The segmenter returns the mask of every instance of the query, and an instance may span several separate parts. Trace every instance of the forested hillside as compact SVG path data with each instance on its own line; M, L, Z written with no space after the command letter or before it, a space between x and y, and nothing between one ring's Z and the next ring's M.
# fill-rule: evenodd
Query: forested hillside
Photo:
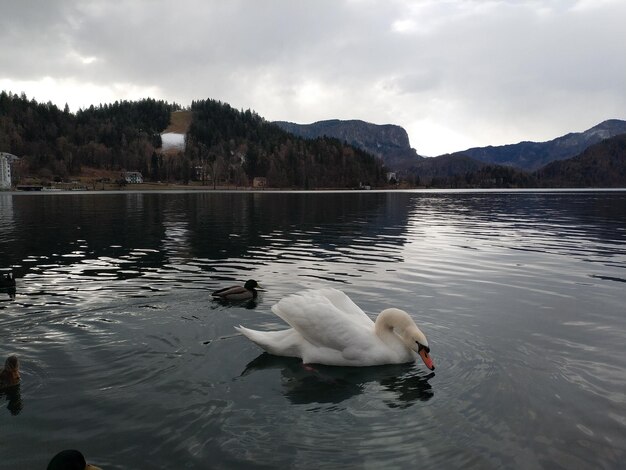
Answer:
M245 180L260 176L267 178L268 185L274 187L295 187L300 188L333 187L341 188L356 187L361 183L376 185L385 184L385 172L381 161L368 153L331 138L320 138L309 140L294 136L249 110L239 111L224 103L213 100L193 101L191 108L193 115L192 123L187 135L186 156L190 161L200 165L212 180L223 180L240 186Z
M212 100L194 101L191 107L192 121L187 137L185 152L172 155L161 155L161 133L169 125L172 112L181 109L178 105L150 99L133 102L125 101L90 107L72 114L67 107L62 111L51 103L41 104L26 97L2 92L0 96L0 151L17 155L21 159L17 176L37 178L43 181L60 181L80 175L86 168L116 171L140 171L147 180L186 183L193 179L208 184L249 185L256 176L266 177L269 186L305 188L324 187L356 187L360 182L380 185L385 183L385 172L381 162L372 155L332 139L323 138L310 141L295 137L268 122L252 111L238 111L227 104Z
M450 168L443 167L444 171L436 171L441 168L436 164L425 168L428 170L425 175L418 170L413 174L411 183L416 186L439 188L471 189L476 188L530 188L539 186L535 174L525 172L514 168L498 165L481 165L469 168L464 172L455 172L459 167L453 166L454 171L446 171Z
M419 186L446 188L530 188L539 187L562 188L573 188L584 187L593 188L626 187L626 133L602 141L589 147L579 155L569 159L555 161L534 172L526 172L509 166L477 164L467 157L451 155L428 159L425 165L414 168L413 183Z
M542 186L547 187L626 187L626 134L622 134L603 141L588 148L581 154L568 160L552 162L535 173Z
M13 171L14 179L42 184L65 181L79 177L96 179L105 172L117 181L122 171L140 171L146 181L188 183L216 186L251 186L255 177L264 177L267 186L286 188L355 188L362 184L386 186L386 171L381 160L369 153L335 138L323 137L309 139L291 134L252 111L238 110L217 100L197 100L182 113L179 105L151 99L92 106L72 114L66 106L63 111L51 103L42 104L21 95L0 92L0 151L16 155L20 158ZM552 163L532 173L508 166L480 162L462 154L446 155L434 158L415 158L412 167L401 175L409 186L425 187L485 188L558 187L607 187L626 186L626 135L620 135L591 146L577 157ZM172 115L184 118L185 124L177 127L187 129L185 150L161 151L161 133L172 124ZM587 140L610 134L623 122L614 120L598 125L583 135ZM581 141L581 135L572 134L567 138ZM358 122L355 127L363 133L365 128ZM374 126L376 136L381 137L379 126ZM367 136L359 134L362 142Z
M11 153L21 158L19 169L20 174L47 179L63 179L80 174L82 167L89 167L116 170L122 169L147 171L152 153L160 144L160 131L168 125L170 113L178 106L147 98L137 102L122 101L81 110L74 114L67 107L62 111L51 103L41 104L22 95L11 95L3 91L0 95L0 151Z

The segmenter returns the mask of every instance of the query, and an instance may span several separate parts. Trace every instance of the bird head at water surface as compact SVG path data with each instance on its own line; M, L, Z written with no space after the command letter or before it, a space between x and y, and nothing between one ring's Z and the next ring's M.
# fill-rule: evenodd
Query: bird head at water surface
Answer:
M12 387L20 383L20 365L18 357L15 355L10 355L5 362L4 368L0 369L0 389L4 389L8 387Z
M50 461L47 467L47 470L102 470L101 468L87 463L85 458L80 451L72 449L64 450L55 455Z
M16 283L15 276L12 271L8 273L0 273L0 293L4 293L8 294L11 300L14 300L16 296Z
M248 290L250 290L255 289L262 290L262 287L261 286L256 280L250 279L244 284L244 288Z
M416 344L417 349L411 348L416 351L421 358L428 369L435 370L435 367L429 353L430 353L430 349L427 344L426 346L418 341L415 341L415 346Z
M416 326L407 328L405 334L410 336L409 341L411 345L411 349L417 353L420 357L428 369L435 370L434 364L430 355L430 349L426 337L419 328Z
M397 331L400 336L407 347L417 353L429 370L436 370L430 354L430 348L427 339L425 335L414 322L411 317L405 311L395 308L390 308L381 312L389 324L391 328L395 329L394 325L399 325Z

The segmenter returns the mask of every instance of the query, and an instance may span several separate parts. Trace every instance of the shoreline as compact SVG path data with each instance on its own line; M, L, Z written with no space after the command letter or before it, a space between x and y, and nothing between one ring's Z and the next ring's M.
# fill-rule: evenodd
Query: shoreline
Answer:
M57 189L20 190L14 189L0 191L0 195L86 195L128 193L214 193L310 193L380 193L384 192L413 193L536 193L568 193L577 192L582 193L605 192L626 192L626 187L570 188L383 188L361 189L325 188L307 189L285 188L263 188L218 186L214 189L211 187L195 185L191 186L181 185L157 185L145 183L141 184L129 184L122 188L115 187L99 189Z

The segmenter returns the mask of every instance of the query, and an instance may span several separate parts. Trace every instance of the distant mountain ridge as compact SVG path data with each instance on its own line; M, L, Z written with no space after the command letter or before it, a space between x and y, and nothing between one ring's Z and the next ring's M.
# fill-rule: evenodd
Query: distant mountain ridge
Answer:
M319 138L325 136L335 138L361 149L382 159L387 169L398 170L407 168L424 158L418 155L415 149L411 148L408 135L405 129L400 126L389 124L381 125L369 123L361 120L341 120L336 119L315 122L311 124L300 124L283 121L276 121L272 122L284 130L297 136L309 139Z
M545 142L522 141L516 144L497 146L477 147L431 158L423 158L410 145L408 134L402 127L390 124L378 125L359 120L341 120L336 119L315 122L311 124L299 124L283 121L273 122L286 131L303 138L312 139L324 136L336 138L381 158L388 169L399 172L404 175L415 175L429 177L446 177L479 170L486 165L498 165L511 167L529 172L535 171L554 161L564 160L577 156L590 146L604 140L626 132L626 121L617 119L607 120L583 132L570 133Z
M189 109L183 110L178 105L152 99L131 102L125 101L90 107L72 114L67 107L62 111L50 103L44 104L2 91L0 95L0 150L20 156L20 163L13 173L16 179L37 179L42 182L61 181L95 170L119 171L138 170L152 181L197 181L238 186L250 184L258 177L268 186L301 188L332 187L357 187L364 182L381 187L387 184L386 171L396 171L396 180L410 186L457 187L531 187L542 186L626 187L626 121L615 119L605 121L583 132L570 133L546 142L522 142L515 144L475 148L431 158L421 157L410 145L408 134L402 127L390 124L379 125L357 120L328 120L305 125L281 121L271 123L252 111L239 111L222 102L210 99L194 101ZM187 144L165 151L171 132Z
M466 156L484 163L510 166L528 171L534 171L554 161L568 159L578 155L590 146L606 139L626 133L626 121L615 119L603 121L603 122L583 132L570 133L546 142L534 142L526 141L514 144L473 148L462 151L452 153L453 156Z
M565 160L552 162L534 173L536 177L542 186L553 187L626 187L626 134L622 134L601 141L587 148L578 156Z
M480 162L463 155L446 155L426 159L411 169L409 177L415 185L430 187L469 188L531 188L540 187L563 188L626 188L626 133L605 139L588 147L577 156L563 160L556 160L533 172L529 172L515 167Z

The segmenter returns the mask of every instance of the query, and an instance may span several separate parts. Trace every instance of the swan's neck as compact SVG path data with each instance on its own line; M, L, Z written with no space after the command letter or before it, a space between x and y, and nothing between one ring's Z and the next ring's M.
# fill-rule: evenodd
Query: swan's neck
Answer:
M378 316L375 322L375 333L382 339L388 341L391 339L402 341L408 348L415 349L414 340L414 336L417 332L421 333L412 319L405 311L395 308L391 308L382 311Z
M395 329L399 332L410 326L415 324L409 315L405 311L395 308L390 308L382 311L378 316L375 322L375 327L377 331L391 330Z

